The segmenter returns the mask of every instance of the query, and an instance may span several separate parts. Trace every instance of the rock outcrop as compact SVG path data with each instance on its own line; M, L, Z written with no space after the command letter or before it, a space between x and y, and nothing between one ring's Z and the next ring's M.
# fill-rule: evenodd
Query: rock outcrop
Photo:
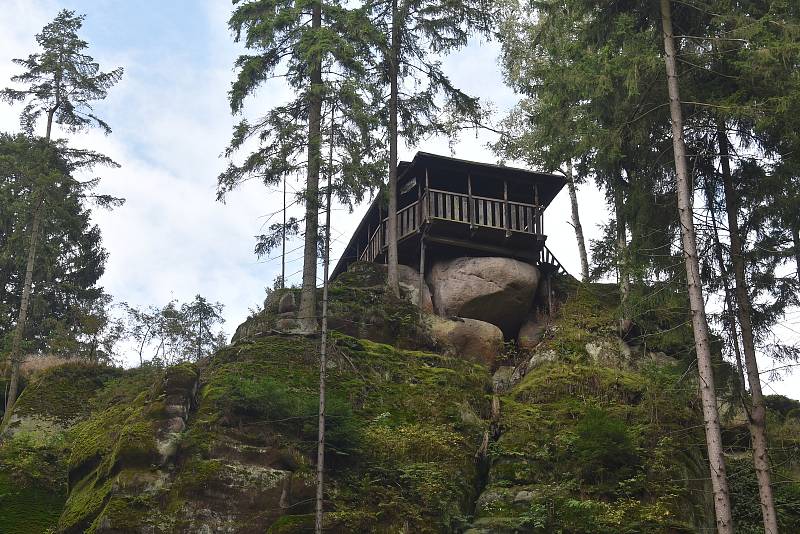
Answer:
M421 285L419 271L408 266L404 265L398 265L398 277L401 290L409 301L421 308L424 313L433 313L434 310L431 293L426 281L423 279ZM420 285L422 292L422 297L420 300Z
M459 357L464 358L487 365L489 368L493 368L502 350L503 344L503 332L496 326L487 322L466 318L455 318L447 319L430 314L427 319L433 339L441 348Z
M432 291L434 307L437 313L443 317L454 316L475 319L493 324L499 327L508 338L515 337L520 326L531 308L540 277L538 269L531 265L511 258L495 257L464 257L434 263L427 276L428 283Z
M518 347L523 350L532 350L540 343L547 329L547 316L540 316L536 313L531 313L521 326L517 337L518 343Z
M452 320L434 316L420 326L419 309L386 293L381 270L363 265L332 285L332 303L343 327L390 339L383 344L333 331L330 340L326 436L325 531L332 534L359 532L443 532L529 534L540 532L696 532L714 529L696 381L690 379L692 335L683 310L673 318L660 312L651 321L662 330L647 330L647 350L621 348L616 329L618 294L613 286L561 283L561 299L535 349L492 360L482 340L463 341L480 329L499 344L502 336L496 326L473 319ZM239 339L197 363L123 370L98 367L69 367L33 377L19 400L20 416L29 421L60 421L56 434L21 428L0 440L0 533L15 534L34 532L109 534L281 534L313 532L318 393L318 339L274 331L279 299L259 318L268 328ZM800 479L797 468L800 403L783 398L778 411L769 402L771 438L781 442L771 450L782 481L775 489L784 532L800 531ZM722 413L723 437L729 460L734 519L739 529L756 532L761 525L746 423L741 417L732 424ZM397 348L437 328L444 333L464 329L461 345L443 343L424 349ZM727 366L719 359L720 377Z

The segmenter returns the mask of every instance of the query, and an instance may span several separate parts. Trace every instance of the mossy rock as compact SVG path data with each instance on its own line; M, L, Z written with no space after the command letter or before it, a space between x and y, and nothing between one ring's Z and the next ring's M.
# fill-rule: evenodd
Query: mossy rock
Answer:
M37 373L23 391L14 407L14 416L19 419L33 417L50 419L62 425L68 425L75 421L88 415L92 398L108 381L121 376L125 372L120 368L75 362L56 366Z
M4 466L0 471L0 532L7 534L24 534L44 532L56 526L64 503L66 499L66 485L60 490L17 479Z

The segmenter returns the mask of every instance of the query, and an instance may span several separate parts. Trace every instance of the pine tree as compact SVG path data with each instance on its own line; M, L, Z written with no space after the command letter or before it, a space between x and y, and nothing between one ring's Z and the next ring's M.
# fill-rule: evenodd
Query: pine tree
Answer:
M348 204L359 201L374 182L374 161L382 158L382 150L374 144L374 113L365 112L372 98L372 89L365 80L364 59L373 40L364 10L344 8L339 1L276 2L272 0L238 1L228 24L237 42L242 41L252 53L240 56L236 62L237 76L228 95L233 114L242 112L246 98L252 95L269 79L281 76L299 96L286 103L273 107L253 124L244 119L236 126L226 155L230 157L249 139L258 139L259 147L240 164L232 164L219 176L217 199L224 200L226 194L246 180L256 178L268 185L276 185L286 177L304 172L306 177L301 197L305 205L303 278L299 314L303 331L317 330L317 311L316 286L319 237L319 180L324 164L321 158L322 113L324 101L333 102L343 111L338 120L343 131L351 134L342 136L344 165L349 170L335 190L337 199ZM352 142L352 135L360 137L361 143L357 148Z
M663 150L667 132L662 122L641 119L658 117L662 93L651 80L658 75L657 52L660 46L656 35L643 29L648 22L640 13L620 5L610 5L599 11L593 3L583 1L520 3L511 0L505 4L501 26L502 62L507 83L525 98L506 121L520 137L519 141L501 139L498 148L518 157L526 155L546 170L554 170L574 161L579 176L594 179L606 192L614 216L607 226L606 239L593 245L594 277L616 272L621 293L620 330L624 334L630 331L634 317L632 282L643 279L645 270L659 271L671 262L655 263L652 259L669 255L669 243L642 243L642 236L660 236L678 225L670 220L657 234L634 232L638 205L655 202L654 196L645 194L656 179L660 190L665 187L663 173L652 172ZM650 255L638 255L636 250L650 250ZM664 250L652 252L656 246Z
M388 268L387 283L391 292L399 296L397 237L397 173L398 143L400 138L412 144L424 135L436 132L449 133L455 121L464 120L479 121L481 111L478 100L467 95L455 87L441 69L438 57L466 45L470 35L474 33L488 33L492 23L493 4L485 0L374 0L368 4L375 26L384 37L376 42L379 52L376 74L381 84L389 87L386 128L389 148L388 172L387 257ZM451 115L445 118L443 111Z
M7 88L0 92L0 97L11 102L26 102L21 117L21 124L25 132L32 137L37 122L42 114L46 115L45 139L48 144L51 140L53 123L59 124L72 132L95 126L110 134L110 127L92 112L92 102L104 99L109 88L118 82L123 72L121 68L105 73L100 72L99 65L84 52L88 44L77 36L85 17L75 15L74 11L62 10L35 38L42 51L13 61L27 70L21 74L12 77L12 81L27 86L22 89ZM41 178L32 194L32 218L21 303L11 349L11 377L5 415L7 420L17 395L22 344L30 300L33 274L48 188L54 183L52 172L47 166L48 157L43 157L37 165L36 171ZM95 155L91 158L101 159Z
M197 361L204 356L211 353L216 347L218 334L212 331L215 326L224 322L222 315L223 306L220 302L212 303L197 293L193 301L183 304L180 309L185 327L185 337L183 353L186 359Z

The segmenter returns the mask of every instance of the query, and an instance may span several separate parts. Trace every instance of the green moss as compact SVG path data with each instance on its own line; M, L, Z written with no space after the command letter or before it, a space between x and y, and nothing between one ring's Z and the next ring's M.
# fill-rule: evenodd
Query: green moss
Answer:
M178 497L194 494L205 489L210 482L217 478L220 472L224 468L222 462L218 460L207 460L197 457L191 457L184 465L175 483L175 496Z
M163 391L167 394L179 392L190 392L197 382L199 377L199 373L197 367L193 364L188 362L172 366L167 368L164 373L164 380Z
M307 532L314 532L315 518L314 514L303 514L301 515L285 515L281 517L270 526L266 531L267 534L291 534Z
M527 375L523 381L514 391L514 398L532 403L545 403L578 397L583 399L592 398L602 402L618 401L629 404L635 404L641 401L645 388L645 382L641 375L633 372L592 365L575 365L549 364L538 368Z
M500 438L490 447L489 489L507 496L496 502L491 509L479 510L479 517L497 517L505 521L518 521L515 527L535 532L660 532L666 530L689 532L708 526L705 501L695 498L707 490L691 481L706 477L700 446L686 449L685 442L703 443L701 419L692 387L684 382L681 367L646 366L638 371L564 362L543 365L530 372L521 383L501 398ZM512 499L521 490L533 496L530 504L521 508ZM671 433L680 433L682 440L664 438Z
M27 534L45 531L56 526L66 497L65 489L58 491L27 481L21 481L13 478L10 472L3 469L0 473L0 532L7 534Z
M61 422L67 423L77 418L87 415L92 397L110 380L122 375L123 371L117 368L79 363L69 363L44 370L35 376L27 388L26 387L15 406L15 414L22 416L34 415L51 417Z
M95 476L89 476L71 489L58 523L59 532L76 533L83 532L88 529L96 517L100 515L110 496L113 485L114 479L100 480Z

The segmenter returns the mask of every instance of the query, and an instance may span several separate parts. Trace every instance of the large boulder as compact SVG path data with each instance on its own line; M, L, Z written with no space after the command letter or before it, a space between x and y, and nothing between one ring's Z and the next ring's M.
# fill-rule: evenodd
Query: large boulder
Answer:
M514 337L531 307L540 278L540 272L536 267L514 259L498 257L463 257L434 263L428 275L428 282L433 294L433 302L437 313L442 316L455 316L474 319L491 323L499 327L507 337Z
M485 364L492 369L502 350L503 342L503 332L496 326L487 322L466 318L457 318L447 319L433 315L427 317L432 338L437 345L463 358Z

